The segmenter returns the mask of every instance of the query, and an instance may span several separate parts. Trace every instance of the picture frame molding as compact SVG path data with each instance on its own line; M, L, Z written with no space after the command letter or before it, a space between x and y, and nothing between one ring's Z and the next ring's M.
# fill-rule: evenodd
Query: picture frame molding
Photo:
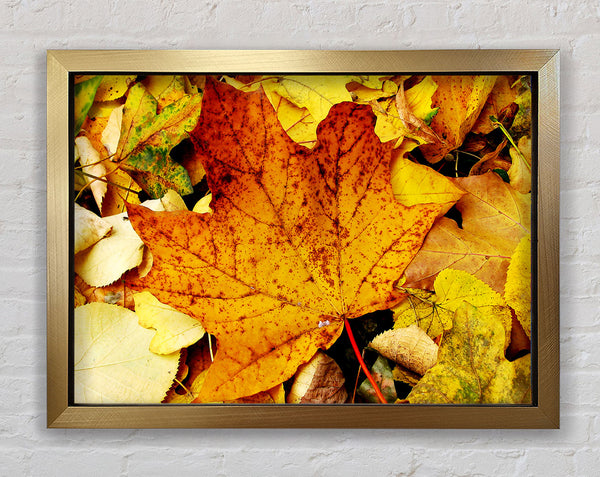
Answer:
M47 55L47 426L51 428L261 428L265 427L312 428L559 428L559 213L559 50L543 50L427 50L415 51L217 50L174 51L132 50L48 50ZM535 383L534 405L382 405L378 404L304 405L220 404L196 405L74 405L69 403L70 310L72 283L70 275L72 260L69 243L71 179L69 120L70 73L101 72L116 73L324 73L374 73L531 74L536 76L538 88L537 114L537 131L533 131L533 157L537 157L537 181L533 183L532 203L537 224L532 235L532 243L538 248L532 265L535 271L532 289L539 319L532 322L533 379Z

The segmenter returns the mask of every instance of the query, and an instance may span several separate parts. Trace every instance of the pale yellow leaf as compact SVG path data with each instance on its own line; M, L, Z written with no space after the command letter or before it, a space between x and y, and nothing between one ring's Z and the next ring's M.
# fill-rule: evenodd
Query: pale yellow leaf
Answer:
M104 197L107 191L107 183L102 180L107 175L107 171L100 154L93 146L89 139L85 136L80 136L75 139L75 144L78 154L82 172L90 175L85 175L86 182L88 183L99 209L101 210Z
M95 244L111 230L111 225L97 215L75 203L74 214L74 252L75 254Z
M452 321L455 311L465 302L477 307L483 313L493 313L502 319L502 324L505 331L505 348L510 341L511 321L511 314L502 296L485 283L468 273L460 270L446 269L439 273L434 283L435 293L407 289L408 297L394 308L395 328L403 328L412 324L416 324L427 332L431 337L435 337L448 330L452 327Z
M148 347L154 333L139 326L136 314L122 307L101 303L91 303L76 308L74 316L74 401L78 404L141 404L160 403L173 383L179 364L180 352L164 356L157 355L149 351Z
M149 292L142 292L134 295L135 311L139 318L139 324L145 328L157 330L150 344L150 351L159 354L170 354L195 343L204 336L205 332L199 321L162 303Z
M75 255L74 267L77 274L88 284L97 287L102 287L110 284L119 278L124 273L140 264L142 260L144 244L133 229L126 214L121 214L110 216L102 218L112 227L111 233L88 249Z
M212 198L212 194L209 193L204 197L198 201L195 205L193 209L193 212L200 213L212 213L212 208L211 210L210 205Z
M101 140L109 156L112 156L116 152L121 132L121 128L124 106L120 106L112 110L111 112L106 126L102 133Z

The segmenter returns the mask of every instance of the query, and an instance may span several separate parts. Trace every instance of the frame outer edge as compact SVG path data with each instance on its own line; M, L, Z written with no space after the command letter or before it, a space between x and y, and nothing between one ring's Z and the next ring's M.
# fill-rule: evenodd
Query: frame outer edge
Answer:
M68 407L68 358L69 276L68 272L69 254L69 159L68 134L65 134L64 125L69 113L68 88L68 71L51 52L47 52L47 202L46 207L47 219L47 424L49 428Z
M420 51L231 51L48 50L47 55L47 303L47 426L57 428L254 428L277 427L300 428L550 428L559 426L558 253L559 135L558 50L442 50ZM538 405L533 407L521 406L454 406L384 407L362 406L353 407L335 406L276 407L255 405L235 406L68 406L69 330L69 150L68 130L69 72L102 71L116 72L245 72L332 73L348 71L381 72L388 70L456 73L529 71L539 73L538 145L539 187L538 214L538 316L543 317L538 335L542 344L539 348Z
M539 408L548 418L552 427L559 428L560 424L559 373L560 368L559 355L559 296L560 292L559 277L559 206L560 184L559 180L560 162L560 71L558 50L539 71L539 89L540 93L538 117L539 132L538 137L538 230L539 234L537 247L538 253L537 275L538 280L538 374Z

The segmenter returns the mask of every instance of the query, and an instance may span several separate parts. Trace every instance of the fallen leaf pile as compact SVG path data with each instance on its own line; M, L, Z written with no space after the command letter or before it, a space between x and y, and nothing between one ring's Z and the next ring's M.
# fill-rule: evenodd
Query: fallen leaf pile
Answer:
M352 402L427 403L528 403L531 399L529 340L531 336L531 189L530 93L528 76L306 76L100 75L74 78L75 174L75 401L79 403L337 403Z

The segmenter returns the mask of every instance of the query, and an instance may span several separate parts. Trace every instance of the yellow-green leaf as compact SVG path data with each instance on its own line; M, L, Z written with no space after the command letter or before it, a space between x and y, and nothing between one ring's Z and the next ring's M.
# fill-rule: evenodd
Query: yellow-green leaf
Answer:
M184 77L180 75L148 75L142 82L150 94L154 96L157 101L158 105L157 111L160 113L165 106L180 99L186 94Z
M76 135L79 131L85 119L87 114L93 103L96 92L102 80L102 75L98 75L74 85L74 115L75 119L74 124L74 134Z
M505 298L509 306L514 309L517 317L528 337L531 335L531 240L530 235L526 235L520 242L511 258L507 274L507 279L505 287Z
M161 197L167 189L172 189L183 195L192 193L193 189L190 178L185 168L170 158L170 151L194 129L200 113L202 99L200 94L187 95L175 102L168 105L157 115L157 101L145 88L142 84L138 83L130 89L123 113L119 143L113 160L122 163L139 185L153 198Z
M204 336L205 332L199 321L162 303L149 292L142 292L134 295L135 311L139 319L139 324L145 328L156 330L156 334L152 339L149 348L153 353L162 354L170 354L192 345Z
M468 303L464 303L456 310L452 329L444 336L440 349L438 363L428 371L413 389L406 399L412 404L513 404L530 402L530 375L526 359L516 362L508 362L504 356L505 333L500 318L492 312L483 312Z
M464 271L450 269L446 269L437 275L434 285L435 294L424 291L415 292L407 288L408 298L393 308L395 320L394 329L402 328L415 324L422 328L432 337L439 336L442 332L451 329L454 312L465 302L477 307L483 313L487 313L500 319L505 331L505 347L509 345L511 326L511 314L502 296L482 281Z
M164 356L157 355L149 351L148 347L154 333L139 326L137 315L131 311L119 306L102 303L92 303L76 308L74 316L74 399L76 404L106 404L129 403L141 404L160 403L173 383L179 364L180 352Z

